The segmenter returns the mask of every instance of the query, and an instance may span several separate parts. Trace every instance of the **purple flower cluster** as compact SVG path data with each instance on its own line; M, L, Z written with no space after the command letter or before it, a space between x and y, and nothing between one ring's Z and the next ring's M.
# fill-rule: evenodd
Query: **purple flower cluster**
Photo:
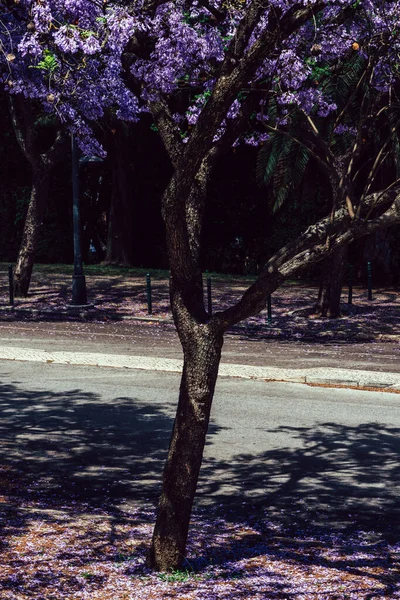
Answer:
M195 125L217 80L220 66L234 41L238 25L254 2L212 0L209 10L195 0L188 4L182 0L161 2L152 14L143 0L125 9L117 0L105 2L89 0L21 0L8 8L2 3L0 26L0 83L8 92L38 99L47 111L53 112L93 148L97 147L90 123L99 119L107 110L124 120L138 120L141 112L148 110L148 102L161 96L173 106L177 95L184 93L185 102L180 102L179 124L183 141L189 139L191 126ZM337 0L327 3L326 8L278 47L262 62L249 86L265 91L266 96L274 95L281 110L280 122L285 122L287 110L293 107L325 116L337 109L335 103L321 87L315 73L319 69L329 69L358 51L365 57L373 55L376 63L373 76L374 85L380 90L386 90L399 75L398 57L400 50L400 10L397 1L361 0L356 5L350 0ZM251 32L245 53L250 51L268 25L269 11L277 8L284 13L298 3L293 0L273 0L265 9ZM241 101L240 95L232 104L219 126L218 139L225 128L226 119L235 119L240 111ZM255 130L246 134L251 143L260 142L265 134L259 127L262 112L250 125ZM124 54L134 36L143 43L143 49L136 47L130 58L128 74ZM351 8L346 18L340 18L343 7ZM127 78L135 83L128 87Z

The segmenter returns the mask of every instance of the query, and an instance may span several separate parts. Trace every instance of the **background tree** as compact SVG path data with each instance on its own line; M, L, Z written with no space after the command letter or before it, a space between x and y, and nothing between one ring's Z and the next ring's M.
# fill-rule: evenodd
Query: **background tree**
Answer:
M359 44L353 44L352 54L345 61L341 58L329 63L315 63L314 57L308 60L313 67L309 76L311 81L324 91L325 95L334 101L336 108L326 117L320 118L315 110L308 114L296 106L282 118L275 101L271 101L265 126L270 133L270 138L259 152L257 171L259 181L272 187L271 210L276 213L299 186L306 172L307 165L311 159L324 176L325 201L332 211L342 202L338 196L342 195L345 202L352 202L370 191L396 184L399 176L396 164L400 160L398 131L400 103L394 86L384 92L373 85L372 74L378 57L371 55L367 58L359 54ZM340 300L343 278L346 268L347 246L340 247L323 263L319 294L316 310L321 316L334 318L340 315ZM383 168L386 176L382 177Z
M35 111L31 101L17 97L10 96L10 111L16 138L30 166L32 175L32 183L30 197L21 241L14 274L14 292L16 296L27 296L35 257L37 250L40 233L49 192L52 170L61 159L66 149L66 140L65 133L60 129L50 132L50 135L40 135L39 131L40 125L40 118L38 114L35 118Z

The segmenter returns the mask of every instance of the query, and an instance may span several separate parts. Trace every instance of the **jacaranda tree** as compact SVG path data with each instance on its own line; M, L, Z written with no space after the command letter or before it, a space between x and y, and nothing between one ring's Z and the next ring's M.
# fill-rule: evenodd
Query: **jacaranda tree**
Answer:
M305 175L307 164L312 158L314 167L324 174L326 194L330 200L331 211L341 202L340 195L348 194L358 206L361 198L373 189L397 183L400 172L399 108L400 102L398 85L382 90L371 76L379 56L375 56L371 47L367 56L360 52L359 44L353 43L351 52L332 68L329 64L318 63L313 56L309 59L312 80L337 107L326 116L319 116L317 107L307 113L302 106L292 107L283 124L275 98L271 99L268 109L268 121L263 124L271 136L259 151L257 169L258 178L262 183L272 185L271 208L276 211L293 195ZM318 302L315 309L321 316L338 317L340 313L340 302L342 283L346 265L347 246L343 245L335 250L324 263ZM314 55L320 54L321 46L317 45L311 48ZM380 54L379 46L376 50Z
M179 568L184 558L190 516L199 473L225 331L234 324L262 310L268 297L284 280L360 236L400 221L400 188L396 185L378 192L371 189L361 198L352 197L346 171L338 181L337 202L325 219L313 225L273 256L240 300L226 310L208 316L204 304L200 258L202 225L210 175L220 156L234 144L245 142L257 144L269 135L263 127L266 106L272 94L277 98L283 126L293 106L322 117L337 109L332 99L314 82L313 68L334 69L355 48L368 57L371 50L377 58L370 75L375 85L387 89L394 85L399 58L399 6L396 1L374 0L270 0L196 0L116 2L89 0L3 0L0 26L3 86L12 94L40 99L45 110L54 113L66 127L75 132L83 151L102 153L90 126L109 110L121 119L135 121L145 112L150 112L170 158L174 172L161 200L170 264L170 297L175 324L183 347L184 363L178 406L171 439L149 559L154 568L164 570Z

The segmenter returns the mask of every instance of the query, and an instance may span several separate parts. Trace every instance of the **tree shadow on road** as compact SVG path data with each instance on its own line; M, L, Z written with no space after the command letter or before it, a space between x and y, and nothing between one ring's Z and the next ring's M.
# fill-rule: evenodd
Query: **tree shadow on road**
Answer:
M35 565L36 572L34 585L19 574L28 568L23 563L26 548L19 550L18 541L27 539L39 524L44 533L34 534L44 548L56 531L75 532L80 538L80 548L70 547L70 556L66 557L65 550L59 552L60 559L67 565L79 559L84 547L93 548L98 557L108 555L103 548L113 542L113 530L118 523L129 520L119 504L131 500L139 505L133 520L137 522L150 520L149 507L153 508L159 492L162 470L172 426L172 419L168 411L133 398L119 397L108 403L98 394L84 392L78 389L58 393L25 389L18 383L4 384L0 385L0 462L1 552L11 573L0 577L0 589L9 591L11 599L15 590L25 590L27 597L40 597L47 586L52 587L56 580L63 581L62 595L52 597L67 597L84 585L73 576L67 577L48 573L36 549L30 544L31 563ZM102 534L89 524L86 532L78 530L76 523L85 513L91 519L107 513L112 524L111 531ZM58 587L55 594L62 594Z
M391 515L399 509L398 496L400 481L400 428L374 423L368 423L352 426L329 422L316 424L313 428L281 426L264 432L275 435L277 448L261 454L244 454L235 456L227 462L209 460L203 469L203 490L207 496L211 495L217 503L228 504L232 499L232 491L256 509L257 506L278 510L289 506L300 513L319 512L359 513L363 515L366 525L377 527L381 515ZM280 446L280 440L284 441L288 434L292 438L294 447Z
M172 424L171 416L156 407L145 404L134 398L120 397L113 399L112 403L104 403L100 395L74 390L58 394L48 391L31 391L22 389L16 385L1 384L0 389L0 411L1 415L0 432L2 443L0 453L1 464L21 473L28 484L22 491L27 499L48 494L50 500L55 492L58 498L65 495L95 502L103 502L105 498L118 500L128 495L144 493L151 497L158 486L163 462L165 458ZM146 486L142 485L141 480L145 476Z

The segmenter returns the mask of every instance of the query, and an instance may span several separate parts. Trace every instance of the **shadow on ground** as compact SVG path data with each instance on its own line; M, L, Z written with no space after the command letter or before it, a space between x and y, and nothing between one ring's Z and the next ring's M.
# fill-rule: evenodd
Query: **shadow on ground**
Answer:
M324 527L327 522L349 529L354 518L365 528L392 531L400 522L395 516L400 517L398 498L400 487L400 428L384 426L378 423L365 423L354 427L330 422L317 424L312 428L283 426L268 431L276 434L278 446L280 434L289 434L295 441L297 448L282 447L259 454L246 454L235 456L227 462L209 460L203 467L202 478L202 493L224 507L234 502L236 514L238 498L243 499L245 515L250 511L257 516L259 510L273 513L290 510L290 514L297 514L296 522L312 520L314 525Z
M369 422L356 427L324 423L311 428L276 428L276 435L289 432L297 441L297 448L282 447L260 454L237 455L228 461L208 460L204 465L200 482L198 507L194 514L190 548L192 557L190 565L201 572L205 565L220 565L220 578L230 561L265 556L271 562L284 560L293 565L329 566L344 573L372 577L382 586L371 592L370 598L391 597L394 587L390 569L394 566L390 545L398 542L400 467L400 429ZM112 404L103 404L100 396L76 390L58 394L26 390L15 384L0 384L0 494L3 505L2 550L6 551L9 538L23 534L35 519L71 526L77 513L96 514L99 509L107 511L115 524L128 523L133 528L140 523L147 523L146 533L141 532L143 548L148 542L149 526L154 516L149 508L155 505L172 425L171 415L128 397L115 398ZM82 545L97 549L97 560L121 561L117 554L102 552L102 532L92 527L82 537ZM296 598L278 577L268 594L272 598ZM94 561L90 553L86 558L64 550L59 560ZM233 571L227 568L225 577L244 579L251 575L245 570ZM12 589L16 583L6 578L0 581L0 589ZM225 538L219 534L236 527L240 534ZM135 517L130 517L123 505L136 507ZM44 577L38 585L37 595L50 581ZM210 430L210 443L219 430L213 425ZM107 535L120 542L122 538L111 531ZM236 597L246 598L239 590Z

